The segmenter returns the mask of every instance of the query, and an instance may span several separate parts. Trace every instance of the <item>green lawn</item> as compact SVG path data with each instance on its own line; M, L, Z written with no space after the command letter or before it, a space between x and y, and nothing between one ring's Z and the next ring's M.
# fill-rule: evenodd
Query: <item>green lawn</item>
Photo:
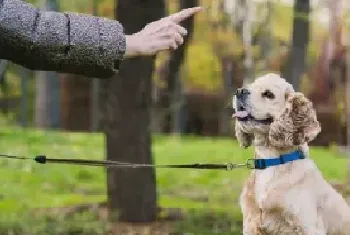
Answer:
M7 234L5 230L15 229L13 234L31 234L24 229L30 229L34 234L98 234L97 228L102 229L104 225L86 215L74 218L74 226L63 220L58 222L53 218L38 221L27 217L29 209L65 206L87 203L102 202L106 200L105 169L98 167L88 167L64 165L37 165L33 161L1 160L0 183L0 234ZM247 169L239 169L231 171L162 169L157 169L157 175L158 193L160 206L166 208L181 208L187 213L188 219L176 224L176 230L190 234L240 234L241 216L238 205L238 198L242 184L248 173ZM75 158L104 159L104 137L100 134L63 133L33 130L24 130L17 128L1 128L0 133L0 145L1 153L31 156L42 154L57 158ZM180 138L161 136L153 136L153 150L156 164L172 163L211 163L240 162L252 157L252 149L246 150L239 148L236 142L230 139L220 139L189 137ZM343 181L346 173L346 160L331 150L319 148L311 148L311 154L327 180L338 181ZM75 227L74 233L69 233L62 228L66 225ZM76 221L80 221L85 229L83 233ZM47 231L41 233L37 231Z

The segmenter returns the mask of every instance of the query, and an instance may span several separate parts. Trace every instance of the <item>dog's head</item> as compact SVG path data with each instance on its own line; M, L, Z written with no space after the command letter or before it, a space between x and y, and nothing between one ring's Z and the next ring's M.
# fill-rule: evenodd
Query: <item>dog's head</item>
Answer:
M292 85L276 74L268 74L258 78L251 84L244 88L237 89L236 93L233 100L233 107L235 111L234 117L236 117L236 135L238 140L243 147L247 147L251 145L255 133L265 134L269 145L279 148L298 146L311 141L316 137L321 130L320 124L317 120L317 116L312 104L302 93L294 92Z

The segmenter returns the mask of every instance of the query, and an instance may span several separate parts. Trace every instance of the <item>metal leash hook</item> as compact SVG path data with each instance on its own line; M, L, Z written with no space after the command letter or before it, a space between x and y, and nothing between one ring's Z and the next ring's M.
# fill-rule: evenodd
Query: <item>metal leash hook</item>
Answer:
M237 164L231 163L227 163L227 167L226 170L229 171L230 171L237 168L243 168L254 169L254 164L252 163L251 162L252 159L248 159L245 163Z
M229 171L234 170L232 169L237 168L237 164L229 163L227 163L227 167L226 170Z

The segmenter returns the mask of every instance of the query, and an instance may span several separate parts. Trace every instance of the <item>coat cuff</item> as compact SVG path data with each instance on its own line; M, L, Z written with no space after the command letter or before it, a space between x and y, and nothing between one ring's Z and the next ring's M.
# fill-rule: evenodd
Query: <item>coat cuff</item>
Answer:
M84 68L91 71L84 71L84 73L94 74L97 77L106 78L115 75L118 71L126 49L126 41L122 25L117 21L105 18L97 17L75 13L68 13L69 23L69 44L68 56L72 59L78 64L80 59L85 62Z
M125 54L126 50L126 39L123 26L117 21L110 20L105 18L99 18L100 38L100 46L102 49L108 66L112 68L115 72L119 70L120 66Z

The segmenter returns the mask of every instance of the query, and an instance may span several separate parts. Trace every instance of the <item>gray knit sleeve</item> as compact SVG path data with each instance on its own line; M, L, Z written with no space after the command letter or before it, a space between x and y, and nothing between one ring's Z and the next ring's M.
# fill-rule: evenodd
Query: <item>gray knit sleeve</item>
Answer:
M90 77L107 78L114 75L118 70L126 49L125 37L122 25L116 21L104 18L75 13L62 13L46 11L40 11L31 5L20 0L0 0L0 58L8 60L33 70L58 71L56 72L78 74Z

